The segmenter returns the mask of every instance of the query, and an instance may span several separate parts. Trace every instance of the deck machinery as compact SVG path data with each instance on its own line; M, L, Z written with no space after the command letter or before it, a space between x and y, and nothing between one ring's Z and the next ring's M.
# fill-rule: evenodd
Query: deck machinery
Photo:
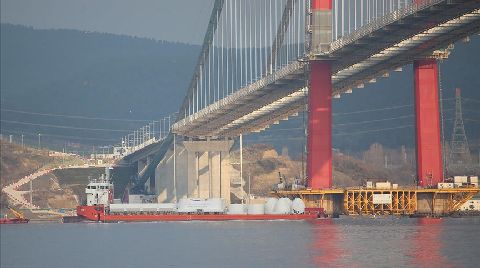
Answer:
M355 215L448 215L458 210L467 201L480 192L480 188L475 187L444 189L434 189L415 187L404 187L396 189L369 189L361 187L355 188L321 189L289 190L283 190L273 191L272 194L279 197L299 197L303 199L307 207L318 208L322 208L330 215L338 214ZM387 196L386 202L375 200L377 196Z

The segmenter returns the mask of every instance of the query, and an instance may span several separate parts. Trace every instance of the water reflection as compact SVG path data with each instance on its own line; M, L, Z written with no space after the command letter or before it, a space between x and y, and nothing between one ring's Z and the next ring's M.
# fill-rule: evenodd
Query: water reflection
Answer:
M447 257L442 254L443 246L444 246L441 239L443 228L443 219L429 218L419 218L417 223L416 230L413 234L412 241L412 245L410 255L412 259L412 264L418 267L454 267L454 265L449 261Z
M342 246L343 238L339 229L339 228L332 219L323 219L312 222L312 239L313 241L311 246L312 256L312 261L315 266L320 267L338 267L343 266L339 263L343 258L345 252Z

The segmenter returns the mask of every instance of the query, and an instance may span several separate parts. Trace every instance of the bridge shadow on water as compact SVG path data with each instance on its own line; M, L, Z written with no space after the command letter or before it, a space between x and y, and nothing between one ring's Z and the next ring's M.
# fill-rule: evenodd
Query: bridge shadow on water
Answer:
M441 237L443 230L444 219L438 218L420 218L417 220L416 231L411 236L411 246L409 251L407 254L411 259L412 265L416 267L459 267L451 262L442 252L445 248L443 241Z

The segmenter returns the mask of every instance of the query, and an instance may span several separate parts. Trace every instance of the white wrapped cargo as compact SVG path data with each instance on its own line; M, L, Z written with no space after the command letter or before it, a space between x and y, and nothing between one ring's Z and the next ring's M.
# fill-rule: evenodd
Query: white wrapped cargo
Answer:
M265 214L265 204L249 204L248 207L247 213L251 215L261 215Z
M205 199L187 198L181 198L178 203L178 212L181 213L224 213L226 207L224 199L218 198Z
M143 204L110 204L110 212L113 213L128 213L149 212L163 213L166 212L175 212L176 210L176 204L172 203L147 203Z
M171 212L176 211L176 204L172 203L149 203L145 204L139 204L142 209L143 207L143 211L146 212Z
M211 198L206 200L206 206L204 210L205 213L225 213L226 207L226 203L224 199L220 198Z
M247 213L246 210L246 208L244 204L230 204L228 208L227 214L236 215L242 215Z
M299 198L295 198L292 203L291 208L291 212L294 214L304 214L305 212L305 204L303 200Z
M278 199L276 198L268 198L266 203L265 204L265 210L264 208L265 214L274 214L274 212L275 206L278 201Z
M280 198L275 205L274 212L274 214L289 214L291 210L291 206L292 202L289 198Z

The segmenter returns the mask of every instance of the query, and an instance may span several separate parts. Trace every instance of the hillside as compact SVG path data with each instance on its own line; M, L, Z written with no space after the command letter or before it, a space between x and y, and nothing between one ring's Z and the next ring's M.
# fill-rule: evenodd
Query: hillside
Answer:
M23 146L0 139L0 152L1 156L0 160L0 188L19 180L24 177L33 173L41 168L54 167L64 164L65 165L74 165L83 164L83 160L73 156L67 156L63 157L59 156L54 157L49 155L49 151L45 150L40 150L26 146ZM42 191L47 190L47 188L37 187L36 183L46 180L47 182L51 180L50 175L47 175L43 178L39 178L34 181L35 194ZM8 205L8 201L2 192L0 202L2 208ZM28 190L28 188L25 184L21 190ZM34 202L39 201L37 198Z
M44 150L39 150L28 147L21 148L22 146L0 139L0 152L1 156L0 167L0 186L2 187L32 173L42 167L54 162L54 158L48 156L48 152Z
M55 170L50 173L33 180L32 184L33 194L33 203L42 208L51 208L55 209L64 208L74 208L86 200L85 191L85 187L88 183L90 178L97 178L104 173L105 168L88 167L86 168L78 168ZM60 165L83 165L83 160L75 156L57 157L49 156L47 150L38 150L27 146L23 147L20 145L6 141L1 139L1 168L0 179L2 187L33 173L40 168L49 167L56 167ZM115 198L121 198L125 188L131 175L131 169L119 167L114 169L113 173L115 189ZM7 198L2 194L1 204L4 208L8 203ZM30 187L28 183L19 188L20 191L29 191Z
M1 114L2 120L29 122L37 124L49 124L98 129L132 130L149 122L141 120L157 120L177 111L183 97L196 61L199 47L197 46L101 33L89 33L73 30L41 30L1 23L1 105L3 109L65 115L76 115L99 118L117 118L128 121L102 120L89 120L15 113L3 110ZM128 133L123 131L95 131L83 129L66 129L26 125L2 122L2 131L14 131L28 134L42 133L54 135L87 137L96 139L77 139L73 141L88 144L98 144L113 143L112 139L120 141L120 137ZM26 139L33 143L36 137L27 135Z
M248 191L248 179L250 176L251 186L250 190L252 194L265 197L275 184L279 183L279 171L291 183L296 178L302 178L302 161L293 159L286 155L279 155L272 145L259 144L245 147L243 153L244 161L244 178L246 182L245 190ZM344 155L340 153L335 153L333 161L333 183L334 187L342 187L359 186L363 184L366 179L378 181L388 180L394 183L398 183L402 185L408 185L413 184L412 176L415 172L412 166L408 164L386 168L368 163L352 156ZM239 152L235 151L233 154L233 162L238 162ZM239 166L235 164L234 168L239 170Z

